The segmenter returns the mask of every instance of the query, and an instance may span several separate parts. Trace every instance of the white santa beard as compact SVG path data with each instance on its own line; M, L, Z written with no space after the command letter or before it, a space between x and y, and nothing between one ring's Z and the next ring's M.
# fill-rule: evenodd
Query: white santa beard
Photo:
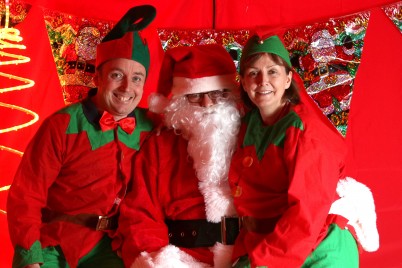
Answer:
M193 159L198 178L203 181L208 180L217 183L227 178L228 167L235 145L240 123L240 116L234 102L229 100L225 102L208 107L194 106L180 98L172 101L168 107L165 114L166 125L175 129L177 133L182 134L188 141L188 153Z
M222 216L231 216L235 215L235 210L233 204L227 179L230 162L235 146L240 124L240 115L233 100L227 100L209 107L205 107L195 106L188 103L185 97L180 97L171 101L170 105L166 108L165 118L167 126L174 128L177 133L181 133L188 141L188 153L193 159L194 166L199 182L199 188L204 197L206 208L206 215L208 220L214 222L219 222Z

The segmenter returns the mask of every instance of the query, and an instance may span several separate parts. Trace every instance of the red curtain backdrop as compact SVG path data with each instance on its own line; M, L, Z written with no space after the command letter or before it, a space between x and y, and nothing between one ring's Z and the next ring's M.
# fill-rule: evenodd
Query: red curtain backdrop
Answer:
M398 1L382 0L341 0L327 1L307 0L303 1L243 0L190 1L184 0L162 1L137 1L121 0L117 1L81 0L26 0L32 6L25 20L16 26L20 31L26 50L16 51L31 58L31 62L14 66L0 66L0 71L35 80L35 86L28 89L0 94L0 102L9 103L27 108L39 114L39 122L29 127L16 131L0 134L0 145L8 146L22 152L44 118L64 105L61 88L54 63L43 17L42 8L51 9L81 17L117 21L132 5L151 4L157 8L157 16L152 27L159 28L186 29L190 30L215 28L220 30L249 29L255 26L274 27L293 27L324 19L343 16L367 10L371 13L366 35L361 63L356 76L346 137L350 152L348 161L354 165L349 174L370 187L375 199L380 237L380 249L374 253L362 253L361 258L361 267L402 267L402 228L402 196L399 192L402 186L402 144L401 140L402 134L400 103L402 99L402 35L400 31L384 13L381 7ZM0 150L0 186L10 185L21 156ZM11 267L12 249L9 239L5 214L0 214L0 267ZM30 120L29 116L21 112L0 107L0 129L23 123ZM0 209L5 210L7 191L0 191ZM0 89L10 85L8 80L0 79ZM156 82L157 76L150 77L152 86Z

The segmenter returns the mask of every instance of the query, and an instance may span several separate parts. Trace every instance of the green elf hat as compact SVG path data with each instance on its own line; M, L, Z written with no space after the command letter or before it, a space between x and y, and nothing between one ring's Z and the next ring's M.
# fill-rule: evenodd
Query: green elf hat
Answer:
M254 54L261 53L270 53L275 54L279 56L291 67L292 65L289 57L289 53L278 36L276 35L269 36L268 38L263 37L257 34L256 34L249 38L244 47L242 53L240 61L242 61Z
M150 55L146 40L141 38L139 31L147 27L152 22L156 15L156 9L150 5L143 5L131 8L118 22L114 27L103 39L101 43L97 46L96 67L98 67L103 63L109 60L119 58L131 59L141 64L145 67L147 74L150 64Z

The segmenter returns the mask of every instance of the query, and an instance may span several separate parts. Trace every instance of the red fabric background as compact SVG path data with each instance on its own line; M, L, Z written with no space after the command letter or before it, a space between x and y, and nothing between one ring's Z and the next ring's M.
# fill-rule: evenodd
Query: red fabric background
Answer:
M402 34L380 8L385 5L398 2L387 0L345 0L323 1L312 0L298 1L294 0L284 1L231 0L199 1L176 0L172 1L139 1L134 4L152 4L158 9L157 17L152 25L156 28L199 29L249 29L254 26L276 27L280 25L285 27L300 26L314 21L347 15L357 12L370 10L371 14L366 36L361 64L356 77L346 139L350 149L349 160L355 168L350 170L350 174L370 187L375 198L380 236L380 249L374 253L363 253L361 257L361 267L402 267L402 228L402 197L400 193L402 172L402 141L402 126L400 118L400 101L402 97ZM25 107L38 113L40 117L39 123L27 128L14 132L0 134L0 144L23 151L42 120L51 113L64 106L61 89L51 53L41 7L52 9L77 16L117 21L133 3L128 0L111 1L85 0L27 0L33 6L26 19L16 27L20 30L27 49L18 52L31 58L31 62L14 66L1 66L0 71L28 78L35 81L35 87L21 91L0 94L0 102L10 103ZM0 150L0 186L9 185L20 160L19 156ZM11 267L12 249L9 240L5 214L0 214L0 267ZM0 130L31 119L22 112L13 111L0 107ZM0 195L0 209L5 210L7 192L3 191ZM1 77L0 82L2 89L11 82ZM153 88L156 80L154 75L148 88Z

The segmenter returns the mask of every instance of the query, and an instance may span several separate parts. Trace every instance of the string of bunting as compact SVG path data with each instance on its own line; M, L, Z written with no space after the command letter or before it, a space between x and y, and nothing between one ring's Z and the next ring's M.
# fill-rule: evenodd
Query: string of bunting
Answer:
M369 18L369 12L361 12L350 16L334 18L288 30L283 37L291 54L293 66L301 77L308 92L322 111L334 125L342 135L346 135L350 103L353 93L353 83L363 50L364 38ZM79 17L43 8L44 18L55 63L63 91L65 105L81 100L86 97L89 88L94 87L92 80L94 73L95 47L113 26L115 22ZM218 31L206 29L182 30L158 29L159 36L164 49L182 45L204 44L213 42L223 45L232 56L236 66L240 57L242 47L250 34L247 29L234 31L224 30ZM11 23L16 24L22 22L29 11L29 5L19 0L10 0ZM399 30L402 31L402 2L380 7ZM0 9L3 17L4 1L0 1Z

